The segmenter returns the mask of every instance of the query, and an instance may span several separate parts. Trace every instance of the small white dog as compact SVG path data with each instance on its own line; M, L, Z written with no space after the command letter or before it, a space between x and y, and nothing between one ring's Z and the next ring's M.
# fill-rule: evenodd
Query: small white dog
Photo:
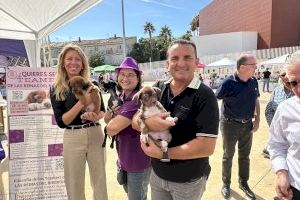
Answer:
M168 147L168 143L171 141L172 137L169 131L170 130L166 130L161 132L154 132L150 130L149 129L145 123L145 119L160 113L167 112L165 109L158 100L158 98L160 94L160 89L155 87L145 86L138 93L137 92L133 98L135 100L140 100L141 104L140 112L138 115L138 123L142 131L141 137L141 141L146 144L148 144L149 137L161 148L163 152L166 152ZM179 119L177 117L173 118L174 117L167 117L166 120L175 122Z

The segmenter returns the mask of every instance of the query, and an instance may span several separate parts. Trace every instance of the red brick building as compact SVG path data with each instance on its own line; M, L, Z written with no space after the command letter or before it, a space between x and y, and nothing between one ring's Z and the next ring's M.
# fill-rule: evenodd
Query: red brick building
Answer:
M298 46L300 45L300 0L215 0L199 12L199 36L214 34L233 32L250 31L258 32L257 48L261 49L281 47Z

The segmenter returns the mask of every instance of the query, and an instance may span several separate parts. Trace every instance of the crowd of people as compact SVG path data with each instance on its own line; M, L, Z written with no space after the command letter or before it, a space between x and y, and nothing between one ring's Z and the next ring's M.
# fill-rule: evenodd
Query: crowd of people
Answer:
M60 55L54 84L50 90L53 109L58 126L65 129L64 136L64 162L65 182L68 198L72 200L85 200L84 188L85 168L87 161L89 168L94 200L108 200L106 181L105 162L104 155L105 149L100 146L105 138L99 120L103 118L106 124L105 133L116 138L118 181L123 187L129 200L147 200L148 184L151 189L151 197L155 200L197 200L201 198L206 189L206 183L211 170L209 158L214 152L220 123L223 147L222 170L222 183L221 193L226 200L231 196L231 170L236 143L238 147L239 187L249 198L256 199L255 194L248 184L250 173L250 156L253 134L259 129L260 121L260 94L257 80L254 75L257 65L255 56L251 54L243 54L237 59L236 72L223 80L215 93L209 86L205 85L195 73L198 61L195 43L184 40L176 40L168 47L166 66L170 78L158 81L153 85L161 90L158 100L167 111L145 119L146 127L153 132L170 131L172 139L168 146L167 151L163 151L150 137L148 144L140 143L141 128L138 117L139 110L141 103L133 100L133 96L142 88L141 76L142 72L136 60L127 56L116 70L116 81L120 103L116 103L113 99L109 99L107 108L102 105L99 112L80 112L84 107L92 101L89 91L97 85L89 87L84 101L73 94L68 81L75 76L89 77L87 59L82 50L76 45L66 45ZM266 110L267 119L270 126L270 140L267 146L274 170L277 176L276 191L279 199L300 199L300 169L299 151L300 135L300 56L293 56L280 74L282 85L275 89ZM178 118L177 122L165 120L169 116ZM218 100L222 101L221 113L219 113ZM266 79L266 89L269 90Z

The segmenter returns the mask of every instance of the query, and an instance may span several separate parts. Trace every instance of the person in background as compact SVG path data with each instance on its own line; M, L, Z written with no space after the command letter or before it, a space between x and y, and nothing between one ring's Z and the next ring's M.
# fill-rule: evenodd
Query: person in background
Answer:
M259 81L261 78L261 72L259 71L258 70L255 74L256 79Z
M265 115L268 125L270 126L275 113L278 106L281 102L293 96L294 96L294 94L291 90L290 85L288 85L288 80L286 74L286 67L282 67L279 73L279 81L280 85L276 87L273 91L265 110ZM269 158L269 153L266 146L266 148L264 148L263 152L266 157Z
M139 103L131 99L137 91L141 88L141 74L142 72L137 63L132 57L126 57L123 61L120 66L116 68L117 79L117 83L121 93L120 97L123 103L122 105L108 105L111 106L105 114L104 120L107 124L106 129L108 135L112 136L117 135L117 147L118 159L117 163L120 168L127 172L127 182L123 185L129 200L146 200L151 169L150 164L150 159L142 150L140 144L140 132L131 127L132 118L139 108Z
M203 79L202 74L200 72L199 74L199 79L202 83Z
M153 131L164 131L170 128L172 139L168 146L168 151L164 152L150 140L148 146L143 143L141 144L142 148L147 155L151 157L152 171L150 181L152 199L157 200L200 200L205 190L206 182L210 172L209 156L213 154L215 147L218 130L219 115L217 101L213 92L208 86L204 85L194 73L199 62L197 58L196 47L194 43L184 40L178 40L171 43L167 51L167 59L166 66L172 78L167 81L160 81L153 85L160 88L162 92L159 98L159 100L168 112L156 115L146 119L146 125ZM168 122L165 118L170 115L178 118L178 122ZM133 121L134 127L138 125L136 116Z
M271 92L269 90L269 85L271 73L267 67L266 69L263 73L263 92L265 92L265 86L267 90L267 92Z
M103 100L101 103L101 108L99 114L92 112L85 112L82 117L87 121L83 123L80 117L82 115L81 111L87 104L91 102L91 98L88 93L86 96L86 103L76 99L69 86L69 80L75 76L81 76L89 80L89 68L87 59L83 51L78 46L71 44L65 46L59 56L57 70L54 83L50 90L50 97L55 117L57 124L60 128L64 128L63 147L64 171L64 175L67 194L69 200L85 200L85 172L86 162L88 163L90 176L91 185L93 190L93 200L108 200L106 182L105 161L104 157L105 149L101 147L104 136L99 121L104 115L105 110Z
M285 200L299 200L300 198L300 148L300 76L300 54L296 53L290 57L287 63L286 71L288 80L288 84L295 96L288 99L279 104L272 121L269 132L270 134L268 148L272 165L277 177L276 185L275 189L278 197Z
M218 99L222 99L222 111L220 128L223 138L223 150L222 177L223 185L221 191L221 193L226 200L230 197L231 172L233 155L234 157L236 143L238 143L238 156L239 178L239 188L244 191L246 195L252 199L256 199L255 195L247 183L249 178L250 170L250 159L249 159L252 143L253 133L258 130L260 119L260 106L258 97L260 96L258 87L258 83L254 75L256 68L256 58L251 54L242 54L237 61L237 72L225 79L217 90L216 95Z

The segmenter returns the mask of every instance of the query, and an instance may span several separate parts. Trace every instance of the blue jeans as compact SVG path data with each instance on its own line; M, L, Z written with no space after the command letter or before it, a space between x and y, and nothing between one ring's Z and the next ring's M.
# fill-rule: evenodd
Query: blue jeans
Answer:
M206 185L207 177L205 176L191 182L182 183L178 183L170 181L165 180L159 177L155 174L154 170L152 170L150 181L151 189L151 196L153 200L200 200L206 188Z
M265 91L265 87L266 87L268 92L269 92L269 83L270 79L269 78L267 79L263 79L263 93Z
M141 172L127 172L127 184L125 185L123 185L123 187L127 194L128 198L128 200L147 200L147 196L149 180L150 179L151 167L150 167Z

